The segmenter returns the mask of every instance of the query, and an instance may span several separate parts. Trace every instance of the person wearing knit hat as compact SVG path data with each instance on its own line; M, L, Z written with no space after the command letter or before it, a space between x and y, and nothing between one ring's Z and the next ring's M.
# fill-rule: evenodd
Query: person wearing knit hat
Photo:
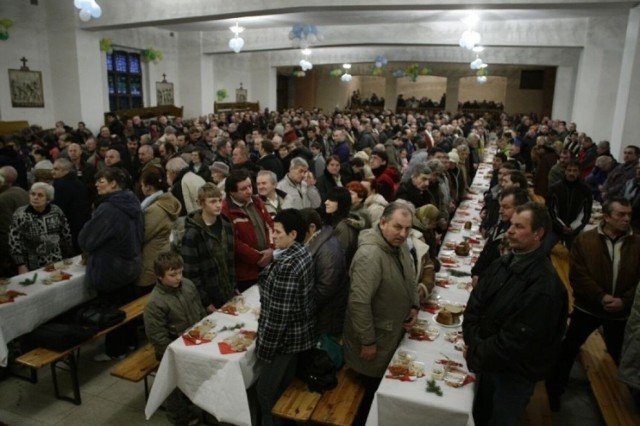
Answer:
M437 207L432 204L428 204L421 207L417 208L415 213L414 220L414 226L420 229L426 230L434 227L437 223L440 213Z
M449 160L457 165L460 161L459 156L456 149L454 149L448 153Z
M210 170L212 175L213 184L214 182L218 188L223 192L223 199L225 195L224 192L226 178L229 174L230 169L228 165L220 161L216 161L210 166Z
M364 162L364 167L363 172L364 174L364 178L367 179L374 177L374 175L369 164L369 155L364 151L359 151L354 154L354 158L361 158Z

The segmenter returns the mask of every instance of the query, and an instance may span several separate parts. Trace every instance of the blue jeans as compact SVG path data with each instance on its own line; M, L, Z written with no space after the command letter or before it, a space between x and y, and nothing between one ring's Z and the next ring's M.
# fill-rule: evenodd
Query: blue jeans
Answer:
M474 422L478 426L517 426L534 390L536 383L514 373L500 372L478 373L475 399L473 409Z
M268 363L259 360L260 376L256 385L257 398L260 409L261 421L261 426L283 425L282 420L272 415L271 410L279 398L282 393L293 379L295 375L298 353L291 354L278 354Z

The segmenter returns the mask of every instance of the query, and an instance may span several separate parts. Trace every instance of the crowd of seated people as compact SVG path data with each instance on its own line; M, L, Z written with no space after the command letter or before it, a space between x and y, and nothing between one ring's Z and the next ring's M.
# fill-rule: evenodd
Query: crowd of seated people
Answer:
M423 108L444 108L446 104L446 94L443 94L439 102L435 101L428 97L423 97L419 99L414 96L405 99L403 94L398 94L396 106L398 108L416 109L417 108L425 109Z
M475 100L471 101L459 102L459 110L497 110L502 111L504 107L501 102L490 101L484 100L480 101Z
M280 111L220 113L189 119L163 117L146 123L137 116L122 124L115 115L94 134L81 123L74 129L59 121L51 131L35 126L3 139L0 149L0 242L1 276L13 276L83 252L89 255L88 273L100 293L121 303L134 296L150 292L167 271L176 269L192 282L202 305L199 314L215 312L236 293L252 286L281 286L279 293L268 287L257 352L270 383L258 383L259 399L265 415L269 415L275 387L280 390L287 377L280 370L291 363L294 355L314 343L318 333L339 337L349 308L349 266L358 249L358 238L392 219L384 213L390 204L401 199L411 203L413 246L426 247L414 261L416 289L424 300L433 288L435 272L439 270L438 250L454 213L467 194L490 141L497 145L490 188L485 195L481 229L494 245L482 261L489 262L508 250L508 216L500 210L504 190L516 200L546 202L554 223L552 244L560 240L569 247L588 222L592 200L628 199L633 210L632 225L640 230L640 148L625 146L623 158L616 161L605 143L597 144L574 124L546 117L536 122L529 116L454 114L433 111L425 114L358 113L287 110ZM301 317L277 307L295 302L296 282L312 288L312 299L304 298L305 312L295 314L312 318L317 327L287 328ZM159 255L172 249L185 260L167 260L160 276L153 266ZM113 288L109 270L126 271L128 291ZM122 345L107 348L103 361L121 357L127 348ZM580 204L566 206L567 198L559 195L575 189L582 196ZM494 102L474 102L461 108L500 109ZM50 216L56 225L43 234L33 231ZM107 242L100 238L106 231L124 238ZM76 193L74 204L68 205L69 188ZM533 185L528 185L526 173L532 173ZM339 247L340 262L331 258Z
M347 108L353 109L373 107L384 107L385 103L385 97L379 97L375 92L371 94L371 96L367 98L362 98L359 90L354 90L350 98L350 101Z

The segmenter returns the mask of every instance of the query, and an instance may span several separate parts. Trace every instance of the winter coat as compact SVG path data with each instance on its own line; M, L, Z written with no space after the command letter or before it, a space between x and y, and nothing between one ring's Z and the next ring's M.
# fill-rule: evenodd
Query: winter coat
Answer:
M198 190L206 183L204 179L192 172L189 168L181 170L173 183L171 191L172 193L180 202L182 206L180 216L184 216L199 208L197 197Z
M608 237L604 235L601 226L579 234L574 241L571 253L569 279L572 287L575 300L574 304L576 308L602 319L624 319L628 317L635 293L636 287L640 279L640 235L630 232L616 241L619 251L614 250L614 257L619 258L619 266L615 288L613 281L613 260L607 248ZM602 298L606 293L622 299L624 307L621 311L613 313L605 311L601 302Z
M563 179L562 181L555 184L550 188L546 198L546 204L552 220L553 230L562 236L563 223L565 227L572 227L574 236L580 233L589 222L591 216L591 212L593 201L592 193L586 185L579 180L572 182Z
M372 377L382 377L404 333L403 324L413 306L418 306L418 297L416 288L414 263L408 248L405 244L398 248L388 244L378 227L360 233L359 244L350 269L351 283L343 338L346 364L357 372ZM375 359L371 361L365 361L360 356L361 346L376 344L377 352Z
M72 255L72 245L70 229L65 215L58 206L49 204L43 212L38 212L29 205L20 207L14 212L9 233L9 244L12 257L16 265L25 265L30 270L38 269L50 263L54 263Z
M608 197L623 195L622 192L627 181L635 178L636 174L637 161L631 161L617 165L613 170L611 170L603 184Z
M621 357L618 369L618 376L619 380L636 389L640 389L640 286L637 286L634 303L631 309L630 315L627 321L623 343Z
M532 381L544 379L556 361L566 326L568 307L567 291L541 247L532 252L519 257L513 254L506 255L493 262L472 292L464 313L463 336L468 348L466 360L470 370L479 373L499 372L511 374Z
M257 264L262 257L262 255L257 247L258 241L256 234L259 228L254 226L246 212L232 201L229 194L223 203L223 214L232 222L234 237L235 265L236 277L237 281L253 281L257 280L260 269ZM271 239L271 234L273 226L273 221L263 202L258 196L253 196L251 208L255 208L259 216L262 220L265 233L263 236L267 243L267 248L274 248Z
M330 226L324 226L321 231L310 240L307 247L313 259L315 283L313 289L313 294L317 307L316 317L317 321L316 328L318 334L342 334L349 287L347 272L347 267L343 251Z
M535 173L533 177L533 187L535 193L540 196L546 198L549 186L549 173L558 160L558 156L553 148L554 147L544 145L540 150L540 155Z
M182 243L181 252L184 259L184 275L194 283L200 295L201 302L205 308L212 304L218 309L233 297L235 289L234 244L233 230L229 221L222 215L218 216L217 220L221 221L221 233L220 237L213 234L202 218L201 209L189 214L186 220L185 231Z
M419 190L410 180L401 183L396 194L396 198L405 200L411 202L416 209L424 205L432 203L431 202L430 194L425 190Z
M396 187L400 180L400 175L397 169L392 167L382 166L377 169L373 170L378 187L378 193L384 197L389 202L395 201L396 196Z
M322 204L327 200L327 197L330 190L338 186L338 183L334 177L330 174L325 169L323 173L319 176L315 185L321 197ZM342 181L340 186L344 186L344 182L343 184Z
M145 331L149 341L154 347L157 360L161 360L167 346L206 315L205 311L200 302L197 290L192 282L184 277L178 288L169 287L160 283L156 284L144 309L144 319Z
M336 238L339 242L343 252L344 252L346 264L348 268L358 247L358 238L360 231L366 228L366 222L364 218L356 214L350 213L347 217L341 220L335 225L333 233Z
M29 195L25 190L17 186L5 187L0 187L0 257L5 259L10 257L9 240L9 231L13 215L18 208L29 204Z
M259 282L261 313L258 326L256 354L259 359L270 362L276 354L288 354L301 352L314 347L317 341L317 335L315 331L315 301L313 297L314 273L313 262L310 254L304 246L296 242L285 250L260 273Z
M142 286L146 286L153 285L157 279L154 269L154 264L155 260L160 253L170 250L170 243L169 239L173 225L178 218L180 213L181 207L180 203L171 193L167 192L158 197L154 202L144 209L144 235L142 257L142 272L137 281L137 285Z
M372 225L378 222L381 217L384 210L388 204L386 200L382 195L378 194L372 194L367 197L364 203L367 210L370 216Z
M277 184L277 189L284 191L287 195L282 209L291 208L299 209L308 208L318 208L321 204L321 198L320 194L315 186L310 186L304 181L297 185L290 180L288 174Z
M88 261L86 271L86 280L89 285L99 291L106 292L112 292L134 282L142 271L142 249L144 238L144 225L140 202L130 190L120 190L109 194L103 199L96 209L91 219L85 224L78 237L79 245L88 256Z
M263 156L255 163L264 170L271 171L277 175L277 180L281 180L285 174L282 163L282 161L273 153Z
M70 172L58 179L54 179L53 185L54 189L54 198L52 203L58 206L64 213L69 223L73 242L74 252L79 252L79 247L77 244L77 236L84 225L91 217L91 206L86 187L77 177L74 172Z

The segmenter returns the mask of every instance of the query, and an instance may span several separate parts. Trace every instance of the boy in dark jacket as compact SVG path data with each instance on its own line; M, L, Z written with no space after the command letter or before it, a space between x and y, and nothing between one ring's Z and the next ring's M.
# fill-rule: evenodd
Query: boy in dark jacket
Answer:
M182 334L190 327L202 319L206 315L196 288L192 282L182 276L184 263L181 256L173 252L165 252L158 255L154 263L154 269L158 280L144 309L144 318L145 330L150 343L154 346L156 357L160 361L168 345ZM199 420L197 416L192 415L190 408L192 404L189 400L177 387L169 396L166 402L168 419L175 425L196 425Z

